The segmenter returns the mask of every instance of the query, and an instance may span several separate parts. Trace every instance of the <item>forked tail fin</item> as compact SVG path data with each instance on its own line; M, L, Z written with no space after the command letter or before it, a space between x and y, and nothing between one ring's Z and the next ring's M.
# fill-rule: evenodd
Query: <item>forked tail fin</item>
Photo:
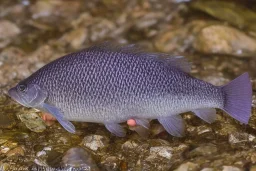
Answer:
M225 98L224 96L225 101L224 102L224 106L223 110L226 112L235 119L241 122L242 123L248 124L249 119L251 115L252 94L252 87L248 73L245 73L233 80L231 82L226 85L222 86L222 89L224 93Z

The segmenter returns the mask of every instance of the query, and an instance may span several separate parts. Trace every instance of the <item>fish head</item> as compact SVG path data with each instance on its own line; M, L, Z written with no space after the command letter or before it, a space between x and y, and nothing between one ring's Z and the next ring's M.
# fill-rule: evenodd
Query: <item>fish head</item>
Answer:
M14 87L9 90L8 93L11 98L16 101L22 105L26 107L40 108L40 107L43 103L47 97L47 91L46 91L36 84L27 84L23 82L21 82Z

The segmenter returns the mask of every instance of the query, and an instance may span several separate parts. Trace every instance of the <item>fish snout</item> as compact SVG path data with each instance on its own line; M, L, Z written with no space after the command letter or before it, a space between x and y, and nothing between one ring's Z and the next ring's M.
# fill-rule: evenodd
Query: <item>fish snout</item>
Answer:
M16 100L18 97L18 95L14 87L8 90L8 94L12 99Z
M27 106L23 101L18 93L16 89L16 87L14 87L9 90L8 91L8 95L15 101L22 105L27 107Z

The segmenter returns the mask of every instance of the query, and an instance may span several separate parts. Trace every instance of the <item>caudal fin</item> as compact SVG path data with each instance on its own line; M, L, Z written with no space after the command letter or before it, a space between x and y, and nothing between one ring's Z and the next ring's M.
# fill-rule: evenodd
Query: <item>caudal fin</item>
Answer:
M252 87L248 73L245 73L233 80L231 82L224 86L222 86L222 89L225 97L224 106L223 110L229 114L231 116L237 120L243 123L248 124L249 119L251 115L252 94Z

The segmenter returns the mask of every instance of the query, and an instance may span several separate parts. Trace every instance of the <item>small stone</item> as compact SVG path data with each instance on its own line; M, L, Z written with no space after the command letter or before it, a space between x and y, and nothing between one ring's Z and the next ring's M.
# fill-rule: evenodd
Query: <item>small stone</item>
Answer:
M180 153L180 154L187 150L189 147L187 144L180 144L176 147L173 147L174 151L174 153Z
M49 21L50 15L53 19L54 17L55 16L62 16L67 18L65 19L68 19L78 12L78 10L81 6L79 2L73 1L36 1L36 3L32 3L34 4L30 6L30 10L34 19L43 18L48 18ZM73 8L70 8L71 7Z
M212 168L204 168L200 171L214 171L214 169Z
M200 135L212 132L212 128L209 127L205 125L201 125L203 126L198 126L197 129L198 135Z
M110 156L106 158L101 162L102 167L103 165L106 170L116 171L120 170L119 168L120 162L118 158L119 157L114 156Z
M218 150L216 146L212 144L205 144L207 145L202 145L196 148L189 153L190 158L191 157L202 156L207 156L216 154Z
M7 139L0 139L0 145L1 145L8 141Z
M138 146L138 145L135 141L131 140L126 141L122 146L123 151L124 150L128 150L137 148Z
M72 168L76 169L76 168L80 170L84 169L85 170L93 170L97 171L99 170L95 162L92 158L91 154L89 152L82 148L78 147L74 147L74 148L69 149L65 154L62 159L62 163L63 163L65 169L71 169L72 171Z
M136 28L141 30L144 29L148 28L155 25L156 23L157 25L158 20L162 19L162 18L164 15L164 13L160 12L149 12L151 13L147 13L137 20L136 21L135 26Z
M248 140L252 142L253 140L254 142L256 137L253 135L249 134Z
M8 163L4 163L0 162L0 170L2 171L6 171L10 170L10 164Z
M7 141L5 144L1 145L0 150L1 153L7 153L7 152L11 150L9 149L12 149L16 147L17 147L18 143L16 142Z
M160 146L156 147L151 147L150 150L150 154L153 155L157 155L165 158L170 160L172 156L172 154L173 148L166 146Z
M256 152L255 152L251 154L250 159L252 163L256 163ZM255 168L256 170L256 167Z
M35 163L39 166L49 167L46 161L47 157L48 157L47 154L52 151L52 148L50 147L44 147L43 150L37 152L36 154L36 158L34 160Z
M187 162L182 164L176 169L174 170L176 171L197 171L199 169L199 165L191 162Z
M99 150L97 149L101 149L107 146L109 142L109 139L107 137L99 135L89 135L85 137L83 138L85 139L83 139L81 144L85 146L94 151Z
M88 34L87 31L88 33L87 29L83 28L78 28L74 30L73 30L70 32L64 35L60 40L61 43L63 43L63 42L71 46L72 48L77 49L81 48L82 44L84 43L87 38Z
M0 152L2 153L6 153L11 149L8 147L4 147L0 149L2 150Z
M192 45L196 36L201 29L209 24L202 20L195 20L187 24L183 27L174 28L169 30L164 31L164 32L159 34L159 36L157 36L154 42L154 46L155 46L157 50L164 52L172 52L172 53L176 51L180 53L180 52L184 52L192 48Z
M111 32L116 29L116 28L115 24L111 21L106 19L99 19L98 23L93 23L95 24L91 27L90 32L90 40L93 42L99 41L109 37Z
M24 153L24 147L19 146L11 150L7 153L7 157L14 156L14 155L19 156L24 156L25 151Z
M240 131L239 130L238 128L235 124L231 124L230 121L226 122L223 116L219 115L217 115L217 120L222 122L219 123L220 125L214 129L215 133L218 135L224 136L228 136L233 133L236 132Z
M241 169L233 166L223 166L223 170L221 171L243 171Z
M249 141L249 135L247 133L243 133L235 132L233 134L232 132L229 136L229 143L231 144L235 144L247 142Z

